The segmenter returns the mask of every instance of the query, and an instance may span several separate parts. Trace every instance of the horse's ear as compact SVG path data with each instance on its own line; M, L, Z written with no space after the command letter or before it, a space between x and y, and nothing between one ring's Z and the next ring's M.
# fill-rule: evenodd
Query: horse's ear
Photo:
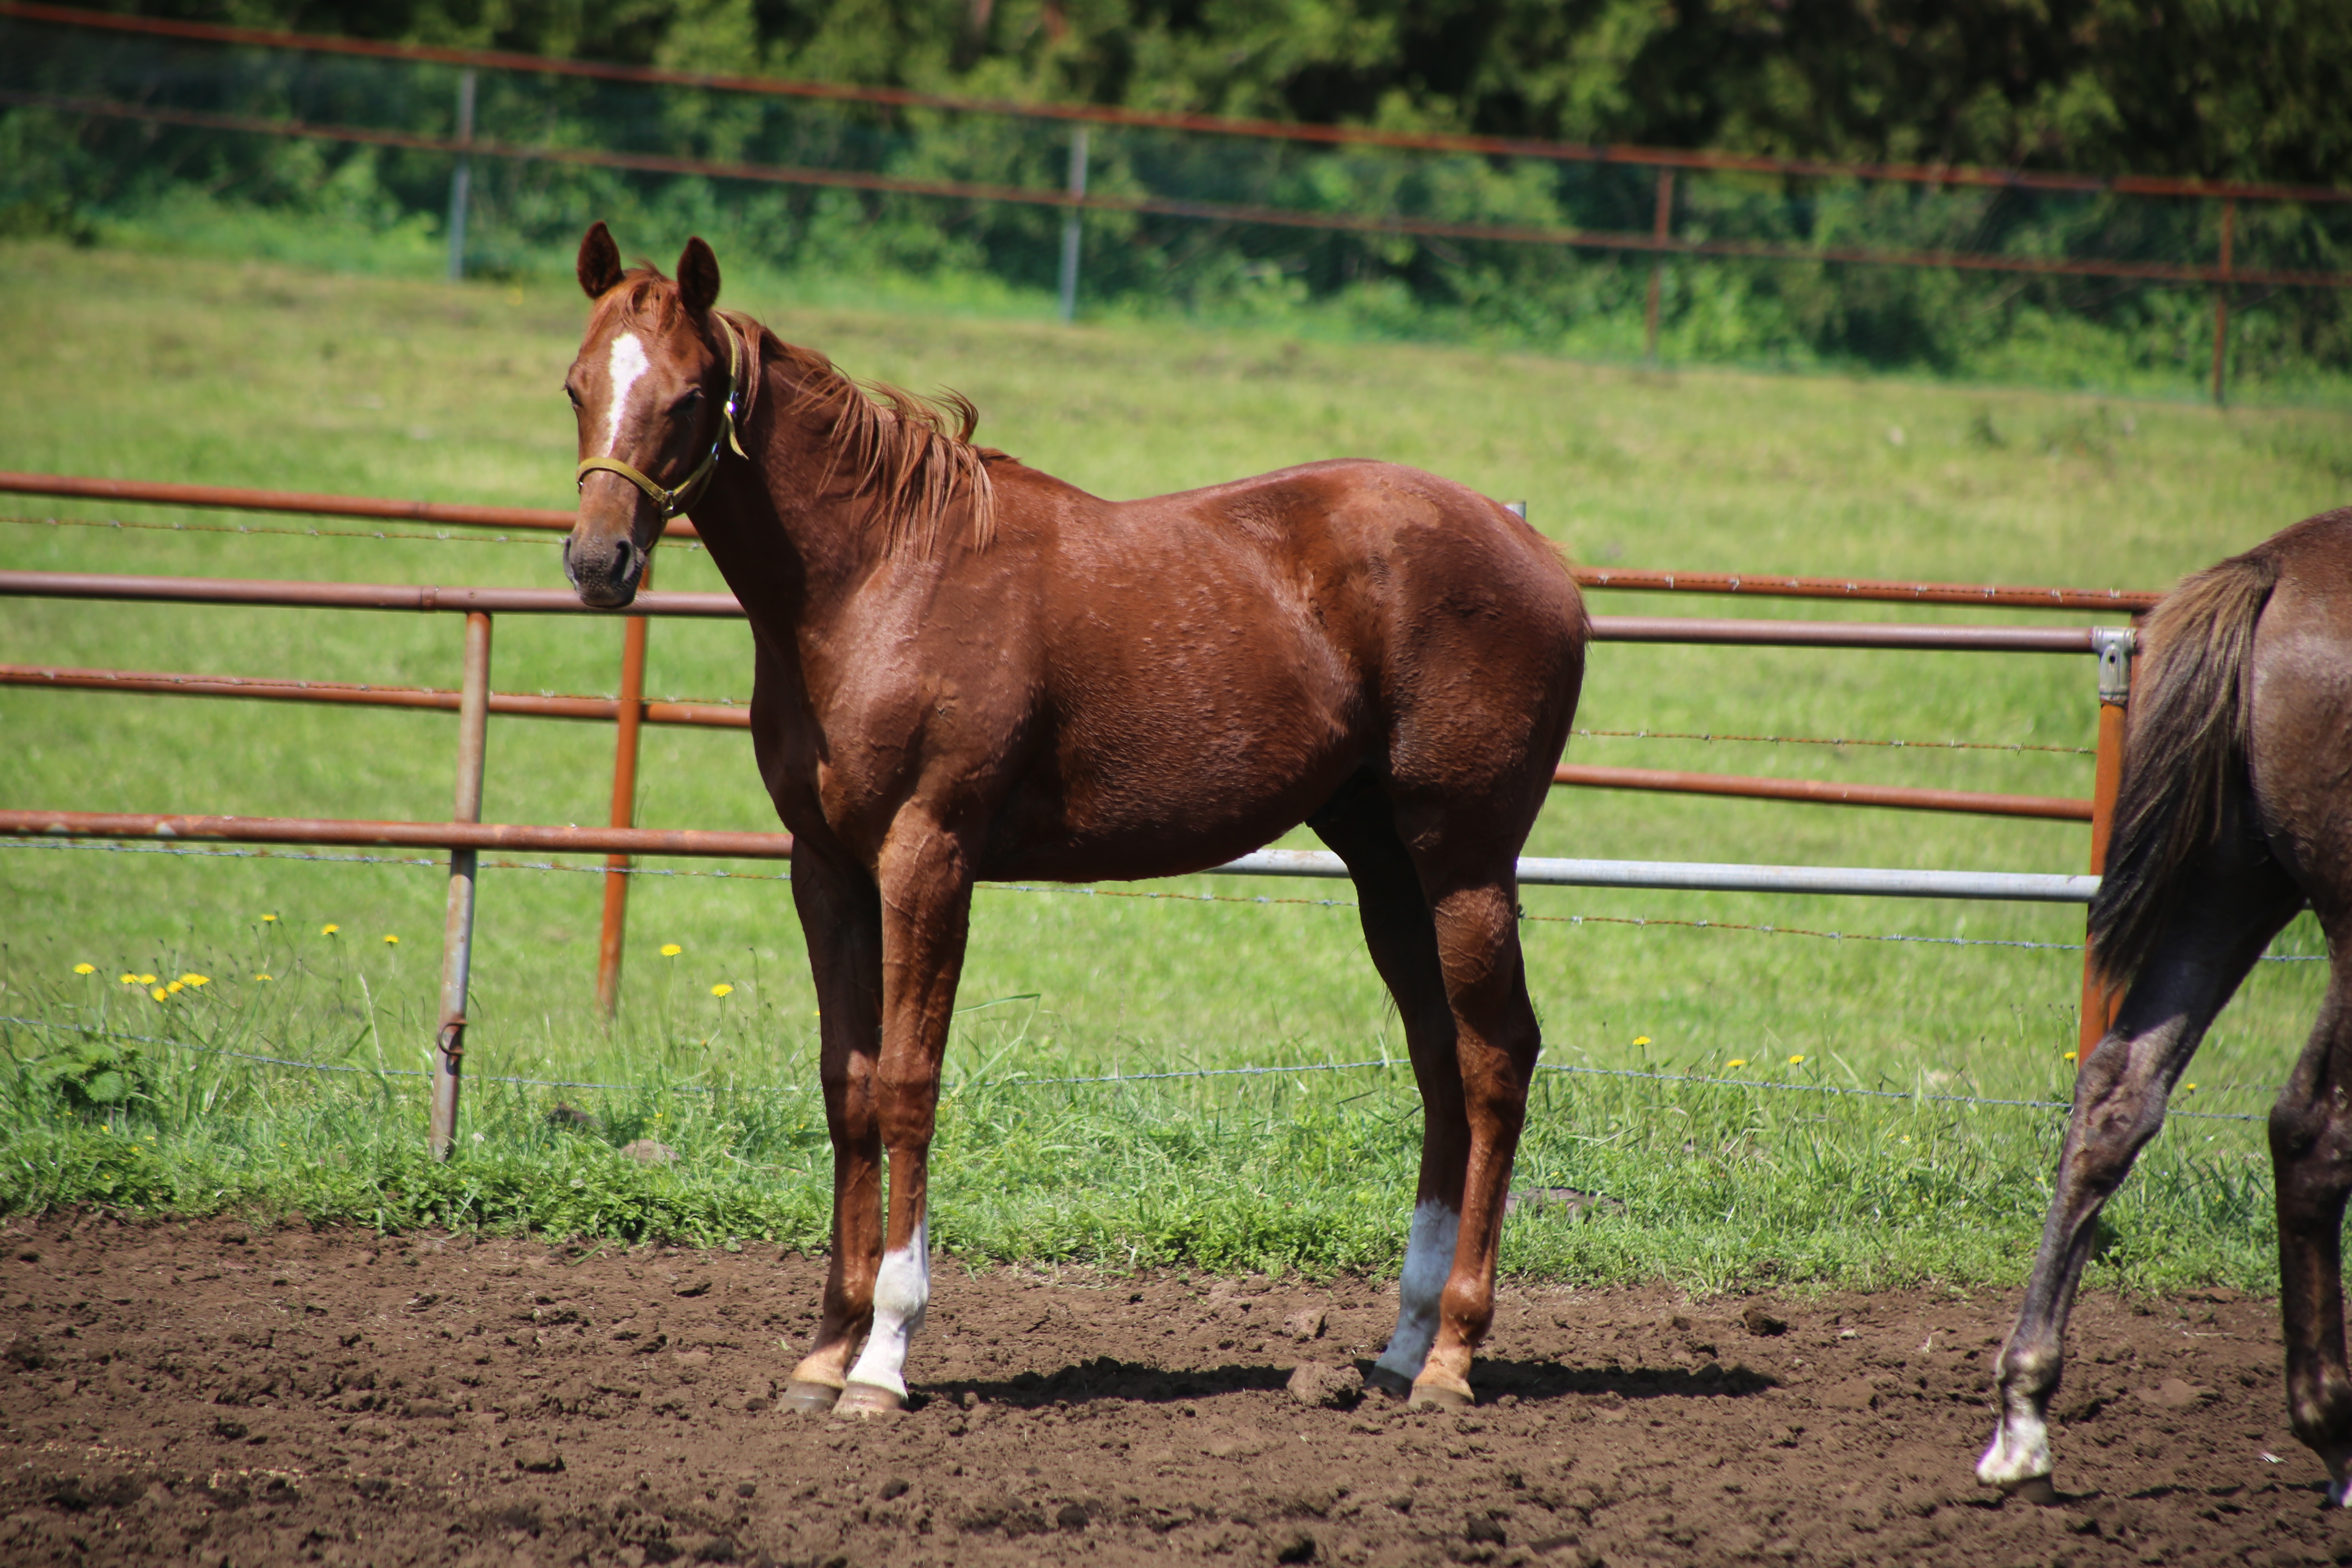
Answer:
M721 284L719 264L710 247L700 237L692 237L688 242L677 263L677 277L680 301L689 311L698 315L709 310L718 300Z
M624 270L618 248L605 223L599 220L586 232L578 254L576 270L579 282L589 298L595 300L622 281Z

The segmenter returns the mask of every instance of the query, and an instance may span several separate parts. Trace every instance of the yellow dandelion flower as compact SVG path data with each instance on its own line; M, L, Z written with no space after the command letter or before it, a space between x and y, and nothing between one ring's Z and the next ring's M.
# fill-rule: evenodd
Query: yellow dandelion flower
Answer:
M339 923L330 922L322 925L320 934L329 936L338 933L341 930Z
M716 997L723 997L730 994L733 989L732 984L724 982L714 984L710 989L710 994Z
M187 988L184 981L175 980L165 984L163 988L167 994L176 994L183 990Z
M2194 1082L2189 1082L2182 1085L2184 1091L2194 1091L2199 1086Z
M1793 1066L1801 1065L1808 1059L1805 1055L1791 1055L1788 1059L1788 1065Z
M278 918L275 913L265 913L260 916L260 920L265 923L276 923Z
M95 973L95 966L86 962L78 963L74 966L73 971L74 974L86 976Z
M2063 1054L2063 1059L2069 1062L2074 1062L2078 1060L2079 1051L2071 1050Z
M660 955L667 958L678 956L683 951L681 944L673 942L662 945L659 950Z
M183 974L180 978L180 983L192 987L201 987L210 984L209 977L191 972Z
M170 994L168 990L162 986L156 986L151 990L150 994L154 1001L160 1003L166 1001Z
M158 976L152 973L144 973L135 977L135 983L142 985L152 986L158 984Z
M395 934L387 933L382 939L384 943L390 945L397 945L401 939Z
M273 981L273 976L266 973L257 973L253 978L257 982L267 983Z
M141 983L138 975L129 973L124 973L120 977L120 983L126 985L135 985Z
M1635 1037L1632 1043L1634 1047L1645 1047L1651 1043L1650 1037L1645 1035Z
M110 1124L101 1124L101 1132L110 1132Z
M1738 1068L1748 1065L1748 1058L1730 1058L1726 1064L1727 1068Z

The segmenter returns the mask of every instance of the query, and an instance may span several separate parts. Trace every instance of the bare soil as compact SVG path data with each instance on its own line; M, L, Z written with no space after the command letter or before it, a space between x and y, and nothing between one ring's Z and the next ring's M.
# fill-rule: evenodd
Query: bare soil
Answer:
M822 1263L759 1247L736 1253L121 1222L93 1215L19 1223L1 1236L0 1562L174 1561L252 1568L285 1563L967 1563L1225 1560L1358 1563L2290 1563L2352 1561L2352 1518L2324 1511L2319 1466L2284 1430L2273 1304L2219 1291L2157 1301L2089 1298L2074 1317L2075 1360L2060 1403L2060 1506L2000 1503L1974 1487L1969 1467L1988 1434L1987 1369L2014 1296L1939 1290L1691 1301L1672 1289L1506 1289L1474 1412L1407 1415L1371 1397L1352 1410L1307 1406L1286 1389L1302 1363L1343 1370L1378 1351L1393 1312L1393 1284L938 1269L929 1328L916 1348L917 1409L890 1423L785 1415L771 1403L811 1329Z

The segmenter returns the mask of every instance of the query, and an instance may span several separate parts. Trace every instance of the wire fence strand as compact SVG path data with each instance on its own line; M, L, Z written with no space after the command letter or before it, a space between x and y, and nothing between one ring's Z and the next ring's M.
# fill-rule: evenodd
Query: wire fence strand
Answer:
M147 520L42 517L0 513L0 523L31 526L65 527L241 535L269 535L303 538L330 538L387 542L454 542L478 544L553 546L563 537L552 531L519 536L510 534L473 534L443 531L427 533L394 530L357 530L312 527L292 527L239 523L198 523ZM698 540L657 540L661 546L698 551L703 548Z
M1767 1079L1742 1079L1538 1062L1536 1070L1685 1087L1730 1088L1920 1103L2072 1111L2070 1101L1950 1094ZM943 1085L942 1093L956 1094L983 1089L1097 1086L1236 1077L1272 1077L1398 1068L1409 1063L1387 1057L1350 1062L1179 1069L1160 1072L1038 1078L1024 1074ZM258 1054L173 1039L16 1016L0 1016L0 1024L150 1044L264 1064L363 1076L429 1077L425 1070L357 1067ZM594 1089L635 1094L650 1092L649 1086L474 1074L471 1081L532 1087ZM679 1093L807 1094L813 1091L803 1085L714 1087L706 1085L665 1084L660 1090ZM2192 1111L2175 1108L2167 1114L2200 1120L2254 1121L2265 1119L2253 1114Z

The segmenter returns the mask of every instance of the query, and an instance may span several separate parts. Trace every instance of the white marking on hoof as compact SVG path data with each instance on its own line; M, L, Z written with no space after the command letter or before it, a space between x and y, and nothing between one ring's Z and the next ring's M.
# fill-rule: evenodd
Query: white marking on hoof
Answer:
M1416 1205L1411 1223L1407 1252L1400 1277L1400 1319L1387 1348L1376 1363L1377 1369L1393 1374L1410 1384L1420 1373L1437 1333L1442 1294L1454 1262L1459 1223L1457 1212L1432 1199Z
M2024 1392L2001 1391L2002 1415L1993 1439L1979 1461L1976 1473L1980 1483L2021 1495L2030 1483L2039 1480L2047 1488L2053 1467L2046 1422L2036 1400Z
M614 456L632 389L649 367L649 360L643 344L635 332L622 332L611 343L608 363L609 396L604 456Z
M875 1279L873 1324L860 1356L847 1376L850 1383L886 1390L904 1400L907 1391L902 1373L909 1342L920 1331L927 1310L929 1281L926 1217L919 1221L908 1247L886 1253Z

